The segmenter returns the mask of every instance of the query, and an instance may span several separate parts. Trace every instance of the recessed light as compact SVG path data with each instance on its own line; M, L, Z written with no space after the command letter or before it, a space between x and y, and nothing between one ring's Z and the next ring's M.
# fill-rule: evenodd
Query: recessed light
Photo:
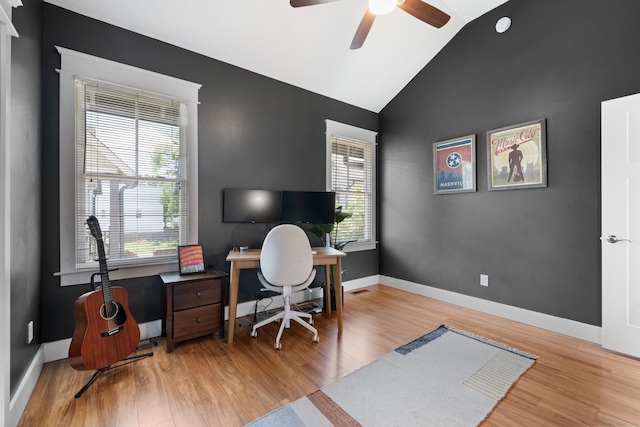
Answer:
M507 31L510 28L511 24L511 19L508 17L501 17L497 22L495 26L496 31L499 33L503 33Z

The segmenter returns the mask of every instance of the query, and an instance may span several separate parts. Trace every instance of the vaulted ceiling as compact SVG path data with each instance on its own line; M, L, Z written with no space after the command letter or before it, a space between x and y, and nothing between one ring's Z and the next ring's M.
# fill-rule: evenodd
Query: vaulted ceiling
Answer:
M350 50L350 44L368 6L368 0L344 0L304 7L292 8L287 0L179 0L45 0L51 3L89 17L163 41L180 47L377 113L469 22L508 0L429 0L428 3L449 14L452 19L438 30L397 8L387 14L377 16L363 46L356 50Z

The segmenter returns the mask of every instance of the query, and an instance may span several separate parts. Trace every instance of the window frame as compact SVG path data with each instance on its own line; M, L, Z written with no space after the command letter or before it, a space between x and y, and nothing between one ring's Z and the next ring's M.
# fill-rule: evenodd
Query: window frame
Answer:
M334 191L332 187L332 142L334 137L354 140L371 145L372 158L371 161L372 169L371 178L372 182L370 183L372 194L371 201L372 205L371 210L371 241L365 242L353 242L348 244L343 248L343 252L354 252L368 250L373 250L377 248L377 237L376 232L377 228L376 189L377 176L376 159L376 151L377 145L376 140L378 132L373 131L342 123L328 119L326 119L326 187L327 191Z
M60 47L55 46L61 56L60 83L59 175L60 183L60 268L61 286L89 283L94 268L76 268L76 231L75 214L77 207L76 198L75 107L75 83L76 77L120 86L180 100L186 104L188 112L187 145L188 218L189 222L187 244L198 244L198 134L197 112L199 84L194 83ZM118 270L110 272L110 278L114 280L155 275L164 272L175 271L177 267L177 254L175 259L151 260L133 265L117 265Z

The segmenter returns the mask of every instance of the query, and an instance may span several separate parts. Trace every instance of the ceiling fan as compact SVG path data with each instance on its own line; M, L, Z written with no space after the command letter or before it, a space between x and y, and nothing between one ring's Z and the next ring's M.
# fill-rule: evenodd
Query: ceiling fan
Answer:
M368 0L369 6L364 16L357 29L351 44L350 49L359 49L363 44L377 15L385 14L393 10L396 6L418 19L439 29L449 21L450 16L444 12L420 0ZM295 8L333 2L338 0L290 0L290 5Z

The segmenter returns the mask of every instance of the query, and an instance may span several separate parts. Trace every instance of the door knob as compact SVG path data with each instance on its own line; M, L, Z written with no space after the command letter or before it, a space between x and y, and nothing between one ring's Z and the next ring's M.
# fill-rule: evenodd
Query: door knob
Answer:
M609 235L608 237L607 235L606 241L610 243L616 243L622 241L626 241L630 242L630 240L628 239L620 239L616 237L618 236L613 235Z

